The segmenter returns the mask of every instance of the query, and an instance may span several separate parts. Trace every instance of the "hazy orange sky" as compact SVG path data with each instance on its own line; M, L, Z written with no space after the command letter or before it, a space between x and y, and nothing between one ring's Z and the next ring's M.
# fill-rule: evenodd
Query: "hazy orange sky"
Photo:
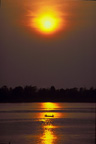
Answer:
M92 87L90 86L96 87L96 63L95 65L96 59L96 1L68 0L8 0L1 0L0 15L0 86L5 85L13 87L19 85L25 86L26 85L35 85L39 87L49 87L53 85L58 88L84 87ZM52 21L55 23L55 28L53 28L53 33L52 31L47 34L42 31L40 18L47 15L51 15L55 20Z

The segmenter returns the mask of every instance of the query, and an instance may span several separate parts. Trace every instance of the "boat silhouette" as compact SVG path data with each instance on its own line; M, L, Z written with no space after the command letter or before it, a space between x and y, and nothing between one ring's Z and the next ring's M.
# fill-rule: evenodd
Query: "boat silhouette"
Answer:
M45 117L54 117L54 115L49 115L45 114Z

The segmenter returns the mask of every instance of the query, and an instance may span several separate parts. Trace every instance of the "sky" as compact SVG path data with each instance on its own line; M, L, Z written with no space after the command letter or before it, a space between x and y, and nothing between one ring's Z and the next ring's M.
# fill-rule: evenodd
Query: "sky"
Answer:
M95 87L96 89L96 1L72 0L13 0L1 0L0 13L0 87L6 85L9 87L32 85L39 87L43 87L47 88L53 85L57 88L61 88L86 87L86 88ZM47 15L51 17L55 26L50 31L44 30L44 23L40 20ZM49 20L47 26L51 26Z

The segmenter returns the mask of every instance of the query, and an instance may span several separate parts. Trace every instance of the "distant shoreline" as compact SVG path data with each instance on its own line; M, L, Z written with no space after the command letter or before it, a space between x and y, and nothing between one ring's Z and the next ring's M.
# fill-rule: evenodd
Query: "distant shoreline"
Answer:
M76 102L72 101L74 102L70 101L65 101L67 102L61 101L34 101L30 102L32 101L28 102L29 101L25 102L0 102L0 104L4 104L11 103L9 104L14 103L12 104L17 103L19 104L20 103L24 104L22 103L96 103L96 101L92 102L88 102L84 101L80 102L81 101L74 101Z
M35 86L25 86L24 88L20 86L13 88L9 88L6 86L4 86L0 88L0 103L23 103L44 102L52 102L75 103L96 103L96 88L95 90L92 86L90 89L83 88L79 88L79 89L75 87L76 88L64 89L55 89L54 85L49 88L41 88L39 89Z

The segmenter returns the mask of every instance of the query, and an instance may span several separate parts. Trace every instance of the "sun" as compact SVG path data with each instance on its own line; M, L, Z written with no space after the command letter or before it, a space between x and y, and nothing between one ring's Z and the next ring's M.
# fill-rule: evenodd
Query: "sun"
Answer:
M51 16L45 15L46 16L42 16L39 20L40 25L39 26L41 27L39 27L41 31L46 32L46 33L53 32L55 30L56 30L57 23L55 18Z
M51 34L59 30L60 28L61 19L55 14L54 13L50 13L46 12L48 13L41 13L36 15L32 20L32 25L35 29L35 30L44 34Z
M45 29L49 29L52 28L53 24L52 23L49 19L46 19L44 22L44 27Z

